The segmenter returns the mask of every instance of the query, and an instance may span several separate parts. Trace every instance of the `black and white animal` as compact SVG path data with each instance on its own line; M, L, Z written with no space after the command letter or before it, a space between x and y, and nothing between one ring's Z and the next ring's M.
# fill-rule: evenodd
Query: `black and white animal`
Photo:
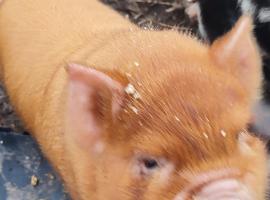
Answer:
M207 41L212 42L219 37L230 30L237 20L242 14L248 14L253 16L255 26L254 29L257 40L262 50L262 54L264 59L264 69L265 82L264 92L265 100L270 103L270 0L196 0L192 6L191 13L196 13L198 20L198 27L201 37Z
M254 22L254 31L259 45L261 49L263 61L263 73L264 77L263 94L263 100L255 106L254 116L255 120L253 128L255 128L258 133L270 140L270 0L188 0L193 2L186 12L190 15L190 17L197 18L198 22L198 27L200 35L204 40L210 43L230 30L241 15L245 14L252 15ZM268 146L270 147L270 142Z

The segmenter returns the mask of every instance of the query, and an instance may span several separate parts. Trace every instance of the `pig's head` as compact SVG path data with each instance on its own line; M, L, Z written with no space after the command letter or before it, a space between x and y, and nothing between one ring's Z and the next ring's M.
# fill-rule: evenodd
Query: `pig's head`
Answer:
M181 48L160 49L159 53L170 58L175 55L180 55L178 60L153 58L143 55L138 70L133 71L129 79L118 71L103 71L75 64L71 64L68 69L69 76L65 139L65 146L67 166L71 171L72 184L66 183L75 199L90 200L136 200L215 200L220 199L263 200L266 186L266 157L263 143L246 131L250 117L250 110L260 86L260 58L252 34L252 26L248 17L242 17L232 31L218 40L210 47L205 46L187 36ZM186 50L190 43L193 49Z

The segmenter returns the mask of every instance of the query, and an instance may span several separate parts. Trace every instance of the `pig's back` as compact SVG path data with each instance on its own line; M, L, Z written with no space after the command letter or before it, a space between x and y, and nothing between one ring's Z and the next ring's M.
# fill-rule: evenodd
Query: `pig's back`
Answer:
M66 57L81 47L86 43L92 42L96 44L99 37L103 37L102 35L110 35L110 32L116 29L126 29L130 24L119 15L94 0L10 0L5 0L0 7L0 52L1 76L5 83L12 102L15 106L17 111L27 123L34 124L34 117L33 113L37 112L39 107L44 103L43 100L44 92L49 83L64 64ZM28 113L31 109L31 114Z

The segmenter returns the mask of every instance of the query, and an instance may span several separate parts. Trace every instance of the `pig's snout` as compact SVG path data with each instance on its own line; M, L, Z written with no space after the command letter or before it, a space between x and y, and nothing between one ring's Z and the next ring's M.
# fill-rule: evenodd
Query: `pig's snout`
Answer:
M231 170L223 170L221 171L215 171L203 174L196 177L194 179L183 191L178 194L174 200L255 200L252 195L247 186L240 180L239 180L237 171Z
M235 179L225 179L221 180L215 181L203 187L202 188L197 194L193 195L193 199L200 200L252 200L252 199L248 191L243 184L239 183L240 182Z

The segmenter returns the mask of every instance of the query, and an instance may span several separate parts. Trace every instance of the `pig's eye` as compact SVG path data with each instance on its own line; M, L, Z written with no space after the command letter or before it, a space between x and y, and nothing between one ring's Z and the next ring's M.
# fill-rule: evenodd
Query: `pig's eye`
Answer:
M152 158L143 158L142 160L141 158L140 165L140 174L144 176L148 176L153 174L160 166L159 167L159 163L156 159Z
M133 166L133 169L134 175L139 176L148 177L150 176L157 171L159 171L164 165L164 163L163 159L146 155L144 154L139 153L137 154L136 154Z
M150 170L154 169L158 167L158 162L154 159L143 159L143 163L145 168L149 170Z

